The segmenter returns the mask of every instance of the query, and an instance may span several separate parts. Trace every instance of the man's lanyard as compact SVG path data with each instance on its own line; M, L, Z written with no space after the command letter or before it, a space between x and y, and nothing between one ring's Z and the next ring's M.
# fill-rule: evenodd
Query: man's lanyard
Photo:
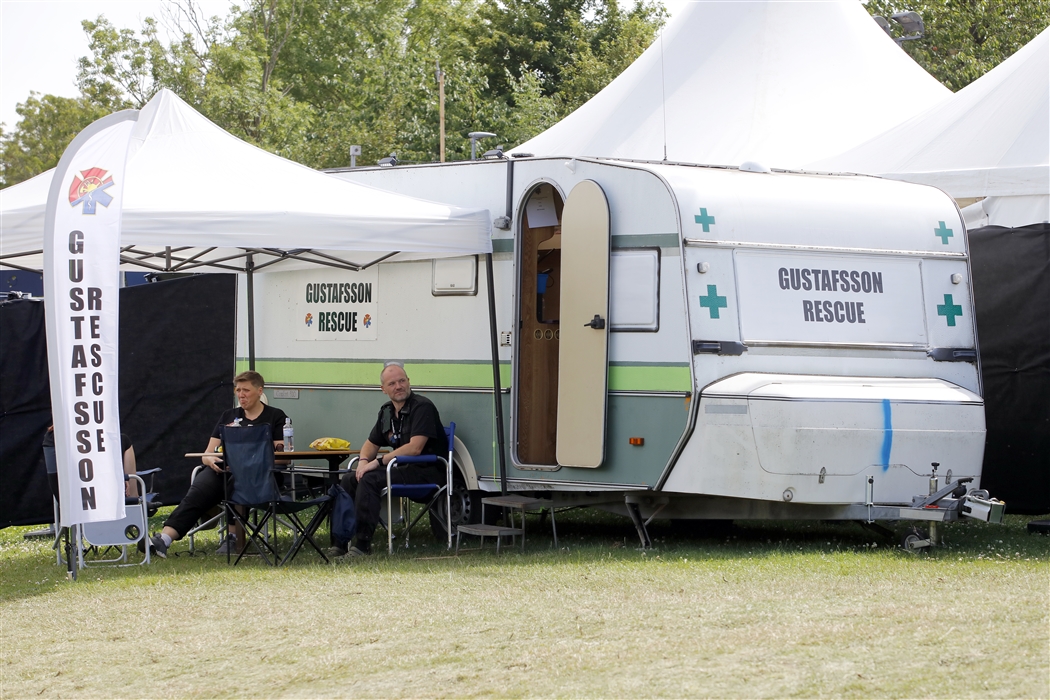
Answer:
M405 420L405 415L400 415L397 410L392 410L391 417L391 434L388 439L392 447L396 448L400 446L402 437L401 435ZM401 408L403 412L407 407L407 404Z

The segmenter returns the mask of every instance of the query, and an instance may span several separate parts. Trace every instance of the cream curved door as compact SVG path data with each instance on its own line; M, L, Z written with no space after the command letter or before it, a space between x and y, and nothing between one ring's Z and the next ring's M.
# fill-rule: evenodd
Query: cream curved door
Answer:
M562 283L561 296L557 435L556 452L558 464L570 467L599 467L604 459L608 363L610 234L608 202L601 187L595 181L585 180L575 186L566 200L562 216L561 255Z

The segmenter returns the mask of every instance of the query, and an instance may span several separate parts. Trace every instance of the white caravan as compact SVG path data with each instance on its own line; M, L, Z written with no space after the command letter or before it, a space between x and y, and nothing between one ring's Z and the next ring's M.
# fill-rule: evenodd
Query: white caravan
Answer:
M979 490L985 427L965 229L954 200L935 188L873 178L631 161L526 157L458 163L333 171L334 176L425 199L490 210L494 218L495 300L504 394L507 488L550 496L555 504L596 505L629 514L646 543L644 523L651 518L714 519L754 518L945 521L965 516L1001 520L1002 506ZM363 439L381 398L374 390L382 359L403 359L416 388L436 401L444 419L457 421L458 517L475 520L479 494L500 489L492 393L491 353L484 260L385 262L361 271L279 273L256 286L258 367L278 389L274 400L313 432Z

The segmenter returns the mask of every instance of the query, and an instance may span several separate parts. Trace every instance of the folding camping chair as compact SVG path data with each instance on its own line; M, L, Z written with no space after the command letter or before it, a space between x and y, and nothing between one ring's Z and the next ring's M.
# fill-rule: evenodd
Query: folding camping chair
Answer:
M119 520L85 523L76 527L76 556L80 568L103 565L130 566L149 564L151 560L150 546L144 546L144 556L140 562L130 562L128 554L130 548L137 547L140 541L145 541L149 535L148 525L151 507L156 495L152 490L152 476L161 471L160 467L131 474L124 474L124 481L135 480L138 486L138 496L125 498L125 517ZM117 557L110 558L87 559L84 554L90 547L103 548L116 548L120 553ZM151 476L151 481L148 490L143 476Z
M445 430L448 442L448 460L434 455L404 456L394 457L387 466L387 486L385 492L387 499L387 511L390 522L387 527L388 537L388 553L393 553L393 498L397 497L401 500L402 512L402 520L408 523L404 530L405 534L405 548L409 546L410 532L415 525L438 501L443 493L445 497L446 530L448 541L448 549L452 548L451 517L451 492L455 423L451 422ZM430 484L391 484L391 470L397 465L428 463L441 462L446 468L446 485ZM426 501L425 507L415 518L411 520L411 505L413 501L422 502Z
M327 557L312 536L327 513L330 497L325 495L306 501L282 500L274 477L275 461L271 429L269 425L223 427L223 459L232 476L232 484L228 479L223 508L227 524L236 522L246 534L246 538L268 564L275 566L289 562L307 541L327 563ZM282 559L277 550L276 524L280 515L282 522L292 528L295 537L288 551ZM308 523L304 525L298 514L315 506L318 510ZM273 545L268 541L267 528L272 521L276 525ZM238 563L248 548L247 542L233 564ZM256 520L249 517L253 510L263 515ZM228 553L227 558L229 562L233 554Z
M151 560L148 546L143 560L137 564L130 562L128 554L129 548L148 538L148 523L150 515L158 508L155 502L157 495L153 490L153 476L160 471L160 467L123 476L125 481L134 479L138 482L137 497L125 497L126 516L121 520L93 523L65 528L61 523L59 503L53 498L55 533L53 548L56 552L56 565L70 564L63 559L61 541L64 530L67 537L69 557L75 561L77 568L107 564L115 564L121 566L148 564ZM92 547L117 548L122 552L115 558L87 561L83 553ZM55 448L47 445L43 450L47 472L51 474L57 474L57 460ZM143 476L150 476L150 486L146 487Z

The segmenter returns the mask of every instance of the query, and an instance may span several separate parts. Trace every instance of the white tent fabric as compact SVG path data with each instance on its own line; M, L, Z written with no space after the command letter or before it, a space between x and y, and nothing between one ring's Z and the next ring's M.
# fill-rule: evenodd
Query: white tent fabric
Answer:
M937 186L956 198L988 197L968 211L970 221L979 226L982 222L1011 227L1050 220L1050 27L1008 59L942 103L837 156L809 164L813 169L861 172Z
M316 249L326 251L353 251L373 259L395 251L405 255L450 256L491 252L490 225L488 210L466 209L412 198L337 179L244 143L206 119L170 91L162 90L141 110L131 138L124 194L122 243L162 249L166 246L222 248ZM0 192L0 256L41 249L47 195L51 180L51 171Z
M512 150L543 156L587 156L732 165L754 160L773 168L797 168L816 159L837 154L920 112L950 95L949 91L913 61L880 29L858 0L717 0L690 4L677 15L664 32L631 66L588 102L548 130Z
M985 198L962 209L967 229L971 230L985 226L992 225L1014 228L1040 223L1050 223L1050 195L1028 195L1024 196L1002 196Z

